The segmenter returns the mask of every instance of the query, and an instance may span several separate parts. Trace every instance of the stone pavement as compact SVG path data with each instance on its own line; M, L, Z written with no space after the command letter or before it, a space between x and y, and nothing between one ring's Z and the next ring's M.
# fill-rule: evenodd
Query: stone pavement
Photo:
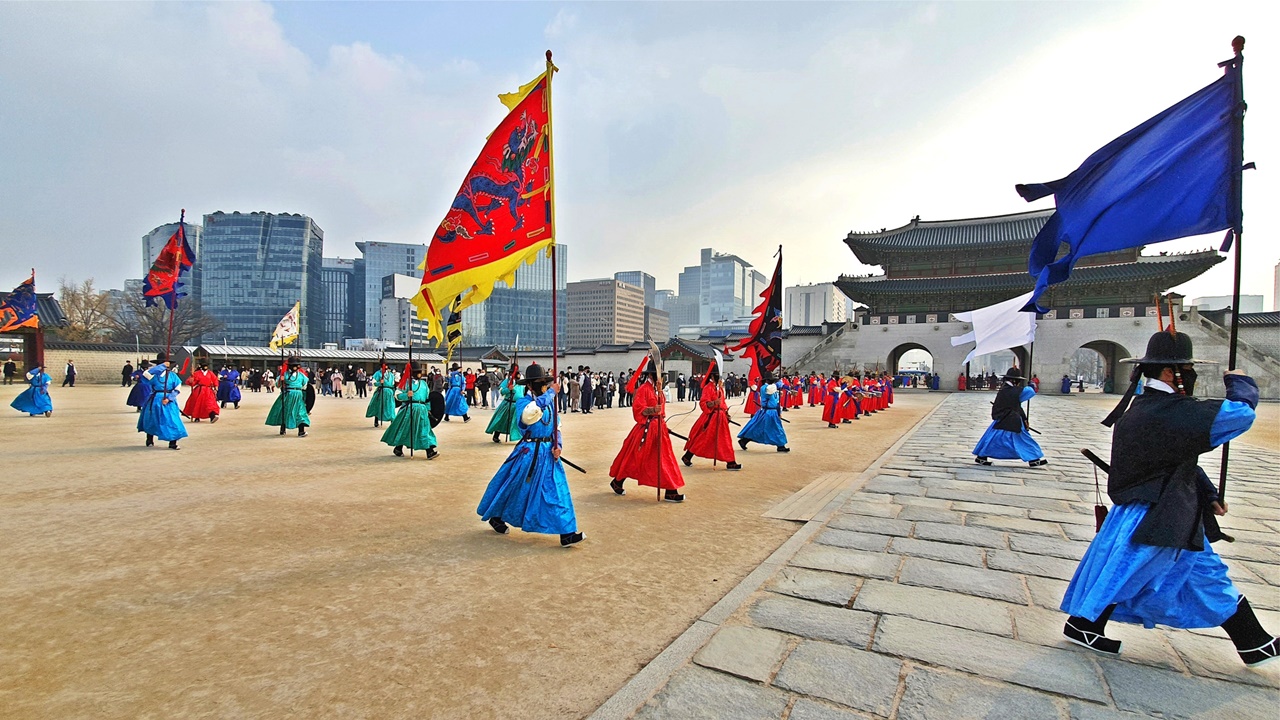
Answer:
M988 467L974 465L970 451L987 423L990 393L953 394L906 439L881 459L861 488L836 500L609 701L593 717L831 720L854 718L1066 718L1092 720L1150 717L1280 718L1280 666L1245 669L1221 630L1149 630L1113 622L1107 632L1124 643L1121 657L1112 660L1065 642L1060 633L1065 617L1056 607L1093 533L1094 473L1078 450L1085 446L1108 458L1110 432L1097 422L1105 412L1069 397L1042 397L1033 402L1031 419L1051 464L1035 469L1007 460ZM1280 553L1274 545L1280 526L1280 453L1236 443L1232 448L1228 497L1231 511L1222 525L1238 542L1214 544L1269 631L1280 632ZM1217 452L1202 465L1216 479Z

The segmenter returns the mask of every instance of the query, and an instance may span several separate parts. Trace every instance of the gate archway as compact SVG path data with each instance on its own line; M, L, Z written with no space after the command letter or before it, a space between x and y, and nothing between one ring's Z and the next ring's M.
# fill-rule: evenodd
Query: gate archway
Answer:
M1072 380L1078 382L1080 377L1084 376L1086 386L1100 387L1104 393L1122 393L1128 385L1128 378L1131 367L1120 363L1120 360L1133 356L1125 347L1115 342L1106 340L1094 340L1079 347L1071 359L1072 372L1069 373Z

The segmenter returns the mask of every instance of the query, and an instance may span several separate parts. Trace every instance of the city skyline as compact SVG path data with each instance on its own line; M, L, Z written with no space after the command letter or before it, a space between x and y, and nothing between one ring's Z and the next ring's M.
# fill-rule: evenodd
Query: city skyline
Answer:
M556 78L558 239L577 248L575 277L607 276L623 254L649 257L645 272L668 280L680 271L680 248L693 242L760 259L780 243L788 248L788 281L804 284L867 271L839 243L844 234L900 225L915 215L931 220L998 214L1048 206L1023 204L1011 185L1062 177L1102 144L1214 79L1234 34L1247 36L1248 77L1269 77L1277 64L1263 3L1236 3L1205 13L1197 5L1169 3L1047 4L743 4L730 13L704 4L506 4L486 7L464 4L274 4L248 2L229 4L0 4L0 147L8 161L0 177L0 195L21 211L0 214L0 251L13 258L38 247L51 252L0 268L0 284L17 284L20 266L35 264L42 278L97 278L106 286L130 277L138 229L171 220L179 208L281 208L320 219L331 241L328 255L346 257L360 240L427 241L477 150L503 111L495 97L539 73L548 46L562 71ZM1275 220L1261 212L1278 181L1263 171L1246 175L1245 293L1272 296L1276 250L1247 239L1267 237ZM1277 91L1256 80L1247 86L1246 158L1266 169L1277 141L1256 129L1273 125ZM1189 296L1222 295L1231 288L1226 265L1176 289ZM1216 247L1222 239L1203 237L1163 244L1150 252ZM65 225L96 227L94 243L75 242ZM210 98L198 114L173 96ZM483 39L451 29L486 27ZM428 27L440 43L417 41ZM60 40L55 58L46 53L51 38Z

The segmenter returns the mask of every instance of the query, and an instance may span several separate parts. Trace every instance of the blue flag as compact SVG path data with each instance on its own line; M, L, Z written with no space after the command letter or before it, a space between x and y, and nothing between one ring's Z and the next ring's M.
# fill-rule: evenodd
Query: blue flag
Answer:
M17 286L0 304L0 333L27 327L34 328L39 326L39 320L37 310L38 303L34 288L34 272L32 277Z
M1235 158L1235 114L1239 69L1236 65L1221 78L1094 152L1079 168L1063 179L1041 184L1016 185L1017 192L1028 202L1053 194L1058 208L1033 241L1028 269L1038 282L1026 310L1048 311L1037 302L1048 286L1067 280L1079 257L1151 244L1227 229L1238 223L1240 211L1233 192L1233 176L1240 170ZM1057 257L1063 242L1068 246L1066 254Z

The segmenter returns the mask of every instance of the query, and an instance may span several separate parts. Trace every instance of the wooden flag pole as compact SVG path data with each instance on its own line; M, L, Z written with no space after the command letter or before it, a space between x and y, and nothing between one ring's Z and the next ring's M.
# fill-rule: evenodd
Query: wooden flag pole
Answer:
M1238 72L1235 88L1236 95L1232 129L1233 137L1231 163L1232 194L1230 199L1234 222L1231 234L1234 238L1234 280L1228 370L1235 370L1237 361L1240 294L1242 267L1242 178L1245 167L1243 156L1243 138L1246 104L1243 95L1243 49L1246 39L1237 35L1231 42L1235 57L1218 64L1227 72ZM1225 493L1227 481L1230 442L1222 444L1218 491L1219 501L1225 503Z

